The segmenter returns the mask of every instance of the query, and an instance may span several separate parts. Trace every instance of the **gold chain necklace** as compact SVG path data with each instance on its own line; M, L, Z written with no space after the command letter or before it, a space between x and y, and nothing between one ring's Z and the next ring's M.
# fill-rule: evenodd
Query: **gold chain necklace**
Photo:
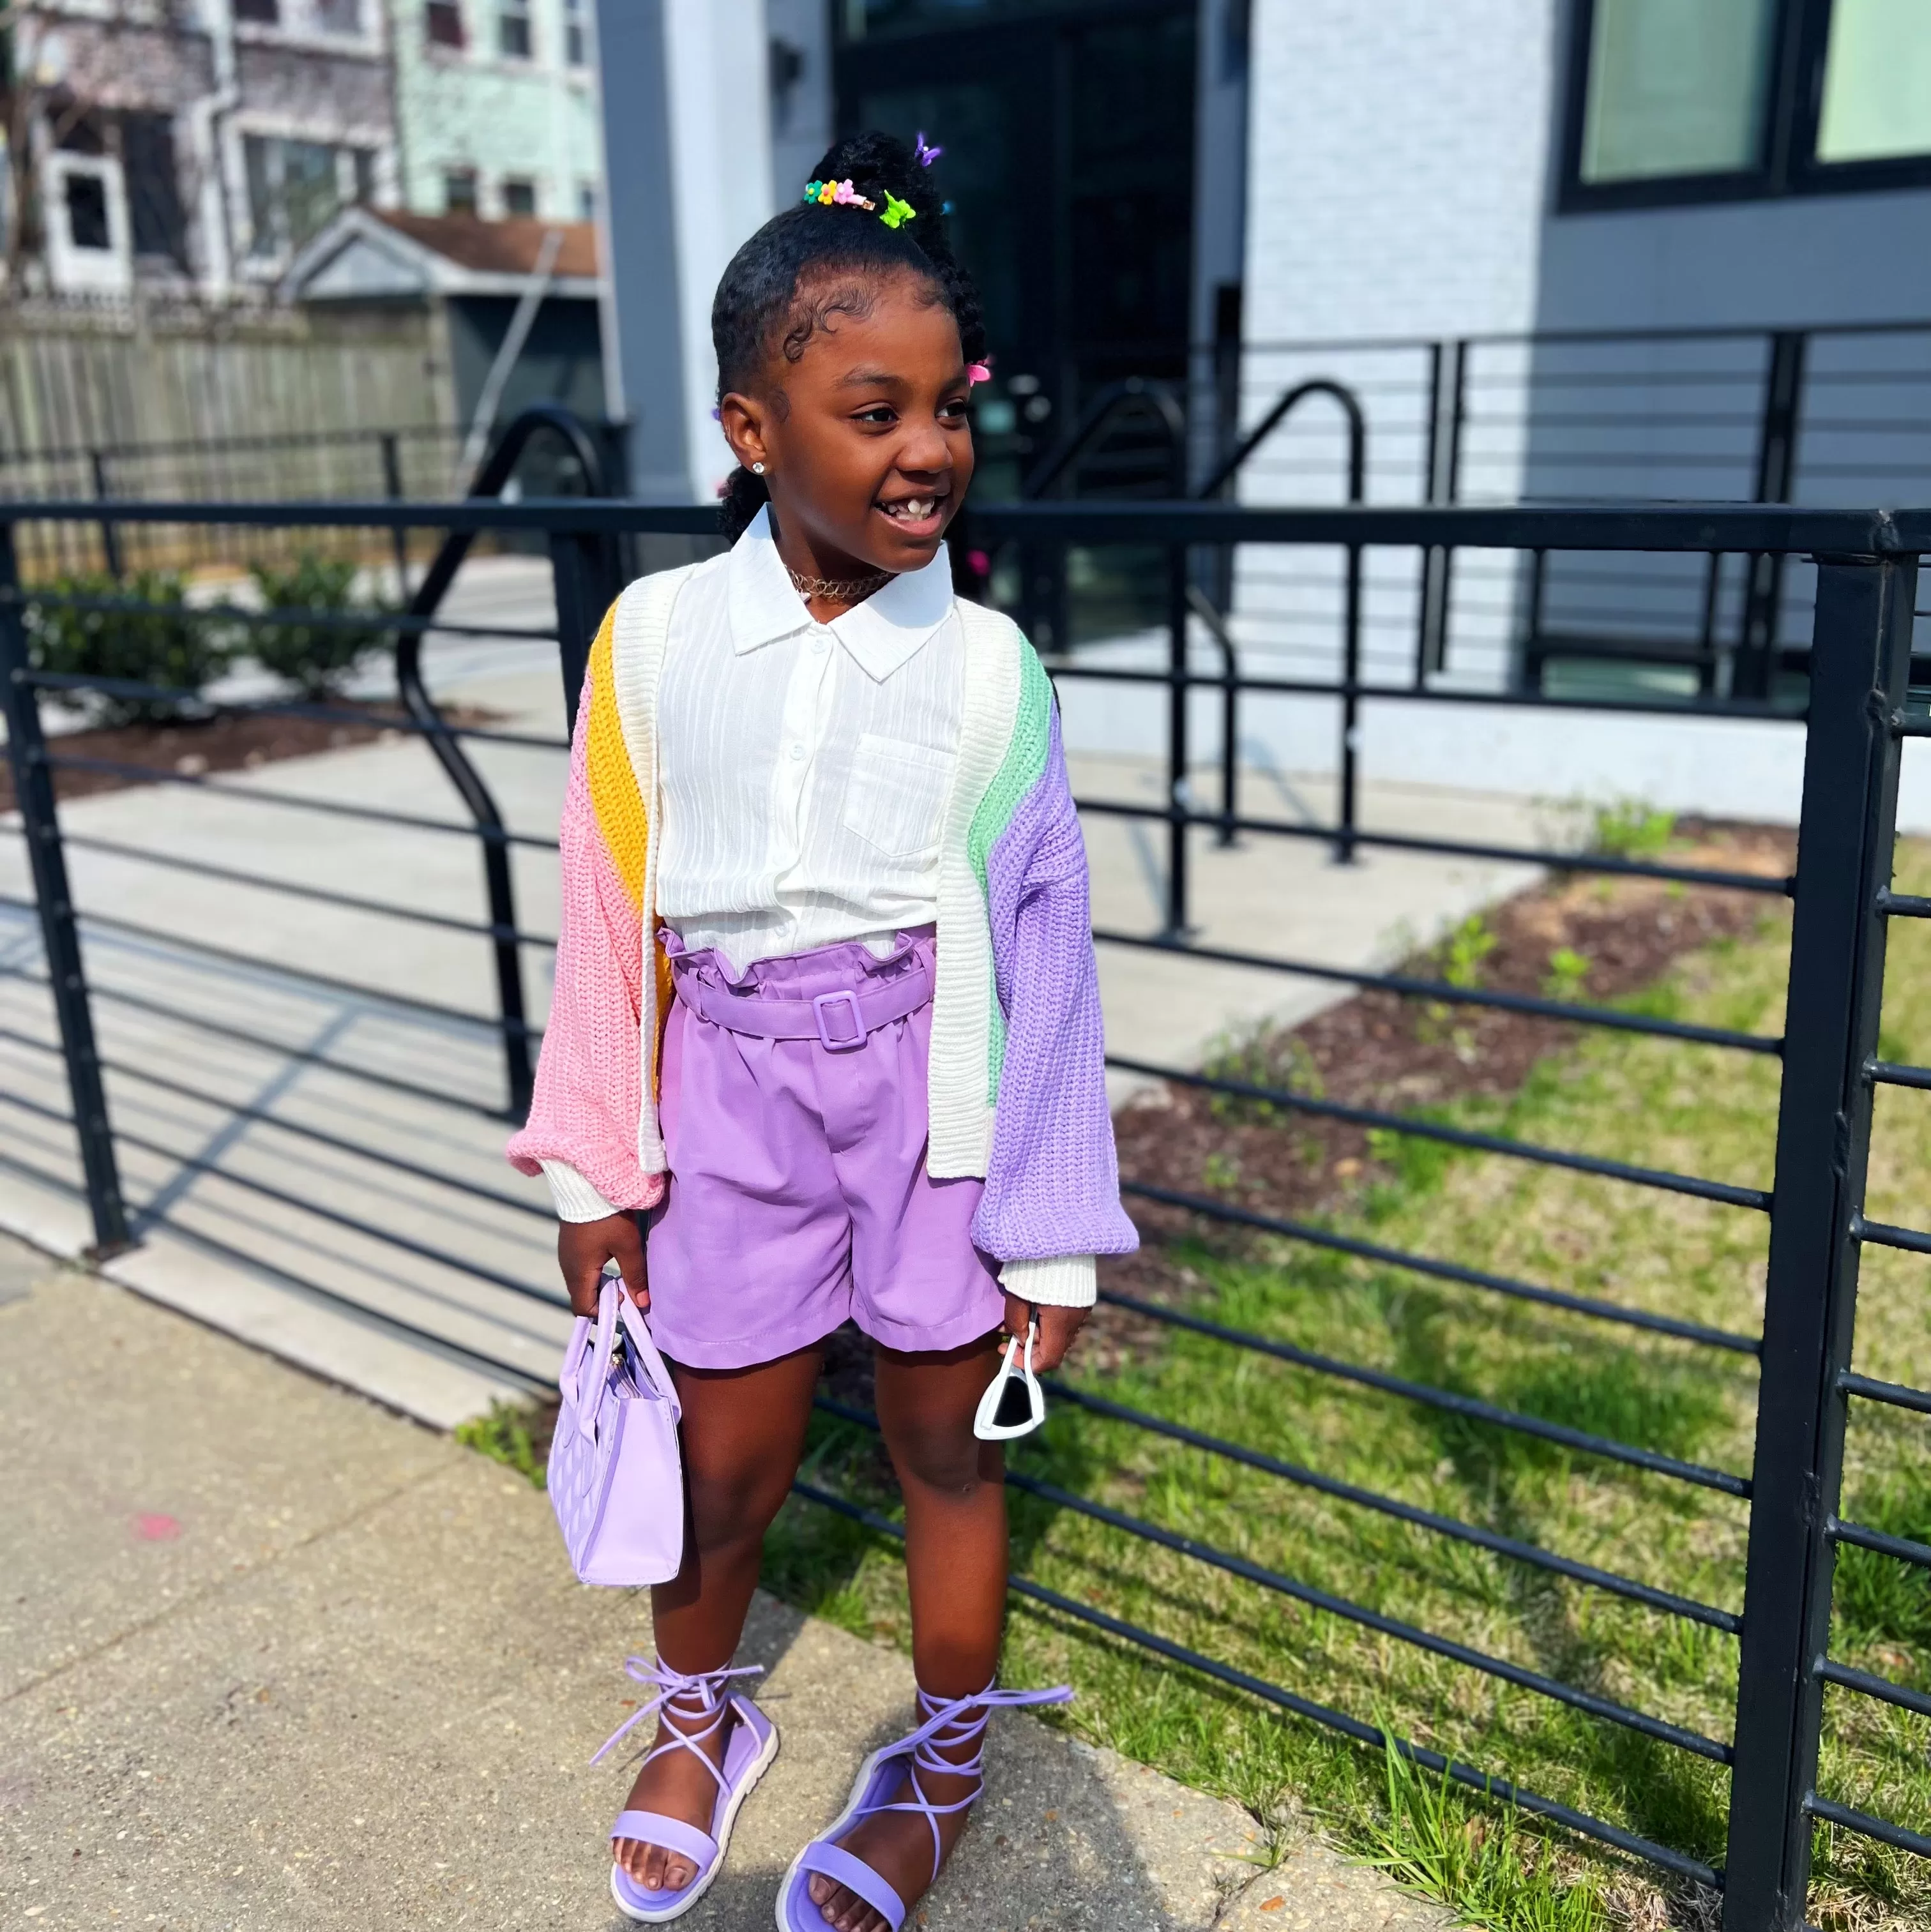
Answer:
M841 580L803 574L787 566L788 574L796 591L803 598L855 605L882 587L893 573L881 571L857 579Z

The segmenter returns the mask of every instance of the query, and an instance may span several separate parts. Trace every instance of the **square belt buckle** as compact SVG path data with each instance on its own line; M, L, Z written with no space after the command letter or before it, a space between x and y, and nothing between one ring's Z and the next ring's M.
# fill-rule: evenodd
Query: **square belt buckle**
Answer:
M839 990L816 995L812 1001L819 1040L827 1052L847 1052L863 1048L866 1042L866 1034L857 998L852 990ZM840 1007L848 1010L851 1030L848 1034L835 1037L828 1021L831 1010Z

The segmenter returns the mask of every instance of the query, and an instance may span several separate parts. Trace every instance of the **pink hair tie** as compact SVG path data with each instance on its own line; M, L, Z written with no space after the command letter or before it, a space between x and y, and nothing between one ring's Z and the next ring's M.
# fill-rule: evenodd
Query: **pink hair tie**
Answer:
M968 366L969 386L992 380L992 370L984 362L975 362Z

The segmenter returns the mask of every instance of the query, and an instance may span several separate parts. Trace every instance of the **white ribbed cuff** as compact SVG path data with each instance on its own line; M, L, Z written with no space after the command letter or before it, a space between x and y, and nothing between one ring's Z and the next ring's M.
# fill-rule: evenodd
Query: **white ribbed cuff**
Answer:
M605 1200L575 1168L562 1162L545 1160L539 1162L551 1192L557 1215L560 1220L575 1223L589 1222L614 1216L624 1211Z
M1037 1304L1077 1307L1091 1307L1096 1300L1096 1262L1093 1255L1008 1260L1001 1265L1001 1282L1005 1291Z

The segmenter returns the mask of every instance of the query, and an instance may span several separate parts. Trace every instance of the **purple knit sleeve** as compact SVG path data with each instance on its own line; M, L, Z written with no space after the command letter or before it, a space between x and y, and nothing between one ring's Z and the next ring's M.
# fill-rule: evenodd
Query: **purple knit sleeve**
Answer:
M972 1228L980 1248L1002 1261L1133 1252L1138 1234L1120 1204L1116 1150L1105 1084L1102 1018L1091 928L1087 866L1080 824L1069 789L1056 706L1052 709L1046 765L987 854L987 892L997 993L1007 1032L984 1192Z

